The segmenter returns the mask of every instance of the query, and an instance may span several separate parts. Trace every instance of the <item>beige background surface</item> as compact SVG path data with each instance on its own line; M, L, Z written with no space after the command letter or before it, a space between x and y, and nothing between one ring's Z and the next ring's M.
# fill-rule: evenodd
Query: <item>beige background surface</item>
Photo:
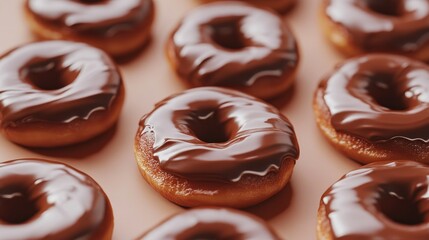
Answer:
M92 176L103 188L112 202L115 218L114 239L133 239L166 217L185 210L164 199L148 186L139 173L133 155L133 140L139 118L151 109L154 103L171 94L185 89L170 68L165 58L164 47L169 33L184 14L199 3L192 0L155 0L157 9L156 19L151 44L135 58L127 63L120 65L127 89L125 105L119 123L115 129L85 144L60 149L46 150L29 149L13 144L0 135L0 162L16 158L35 157L56 160L70 164ZM315 239L316 215L320 197L324 190L341 176L359 165L344 157L330 146L321 135L315 123L311 105L314 91L320 78L329 71L335 64L343 59L324 39L318 24L318 7L320 0L301 0L296 7L283 18L291 25L298 40L301 52L301 59L299 72L291 98L286 96L276 99L273 103L280 108L295 126L301 149L301 156L297 163L291 182L287 188L275 197L248 210L268 220L284 239L297 240ZM22 10L23 0L0 0L0 53L16 46L33 40L26 26Z

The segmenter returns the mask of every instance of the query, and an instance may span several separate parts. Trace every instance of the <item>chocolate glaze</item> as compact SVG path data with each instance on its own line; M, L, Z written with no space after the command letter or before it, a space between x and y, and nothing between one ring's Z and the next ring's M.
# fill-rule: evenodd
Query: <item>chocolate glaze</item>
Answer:
M351 40L355 42L362 50L372 52L413 53L417 52L429 44L429 0L325 0L324 5L324 14L331 20L342 27L347 33L351 35Z
M223 208L209 207L204 208L197 208L172 216L137 239L142 240L153 240L157 239L172 240L207 239L223 239L246 240L278 240L280 239L274 231L262 220L250 214L236 210Z
M336 67L333 73L321 82L317 91L321 94L331 116L331 124L335 130L347 133L373 141L384 141L396 138L415 140L429 141L429 67L422 63L403 57L392 55L367 55L348 60Z
M29 44L19 47L7 53L0 58L0 120L3 127L14 126L31 122L52 122L67 123L77 119L88 119L94 112L107 110L110 106L123 86L120 73L108 56L99 50L83 44L63 41L46 41Z
M409 161L398 161L394 162L382 162L374 163L364 166L345 175L325 192L321 199L321 206L326 207L326 217L332 230L332 239L351 240L373 239L386 240L422 240L429 239L429 194L429 183L428 179L429 173L429 168L425 165Z
M257 6L264 7L268 7L273 9L282 14L287 12L289 10L296 4L296 0L240 0L244 2L253 4ZM225 1L238 1L236 0L222 0Z
M231 90L213 87L205 87L186 91L172 96L157 104L154 110L142 118L137 136L143 139L154 138L153 151L154 158L160 162L160 167L167 172L192 180L217 181L238 181L245 174L264 176L271 171L276 171L284 161L295 161L299 155L299 150L293 127L286 118L275 108L247 95Z
M33 14L37 19L44 22L52 27L59 28L66 32L74 32L76 33L101 35L105 37L111 37L122 34L125 32L135 31L138 26L147 24L149 19L153 19L153 11L154 5L152 0L27 0L26 5L27 10Z
M188 81L194 86L226 86L230 87L239 86L251 86L261 79L268 77L275 78L274 82L282 81L293 72L297 66L299 58L295 39L291 32L279 16L272 12L246 4L237 2L223 2L203 5L197 8L186 16L172 34L169 45L170 51L176 60L176 69L181 77Z
M10 161L0 164L0 235L2 239L100 239L100 232L105 231L105 227L113 223L110 203L103 191L90 177L72 168L62 164L39 160L26 159Z

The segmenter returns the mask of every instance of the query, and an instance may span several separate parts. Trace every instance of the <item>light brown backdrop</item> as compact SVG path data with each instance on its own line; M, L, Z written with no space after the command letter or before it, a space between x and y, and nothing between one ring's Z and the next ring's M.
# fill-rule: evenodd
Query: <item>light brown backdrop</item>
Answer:
M164 199L148 186L138 172L133 155L133 140L139 118L151 109L154 103L171 94L185 89L172 71L165 58L164 46L170 32L184 14L199 3L192 0L155 0L157 11L152 43L132 61L120 65L124 78L127 91L125 105L118 125L116 129L94 140L79 146L53 150L37 150L24 148L8 141L0 135L0 161L28 157L35 157L56 160L70 164L92 176L104 189L112 202L115 218L114 239L132 239L170 215L184 210ZM277 196L249 210L267 219L285 240L307 240L315 239L316 215L320 197L324 190L341 176L358 165L334 150L319 133L315 123L311 106L314 91L320 78L328 72L335 64L343 59L324 39L318 24L318 9L320 0L300 0L295 8L285 16L285 20L290 24L298 40L301 52L301 59L299 71L292 98L282 97L273 101L291 121L295 127L301 149L301 156L297 163L290 185ZM16 46L33 40L26 26L22 8L23 0L0 0L0 53Z

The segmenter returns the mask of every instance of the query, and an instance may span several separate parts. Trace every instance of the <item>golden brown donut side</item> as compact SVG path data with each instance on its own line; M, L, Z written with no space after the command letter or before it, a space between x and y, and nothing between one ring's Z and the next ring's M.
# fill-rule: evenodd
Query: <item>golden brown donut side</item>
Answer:
M319 240L333 240L333 238L330 226L329 225L329 221L326 217L326 210L325 206L321 203L320 202L317 214L317 232L316 230L317 238Z
M144 138L139 134L135 137L134 150L138 166L142 175L151 186L165 198L179 205L189 207L206 206L210 205L215 206L221 206L237 208L244 208L255 204L267 199L267 196L272 196L284 188L290 179L296 161L289 159L285 159L278 172L270 173L263 177L246 175L242 177L240 181L236 182L222 183L214 182L194 181L173 175L161 169L159 162L153 158L153 147L154 139ZM142 132L142 127L138 132Z

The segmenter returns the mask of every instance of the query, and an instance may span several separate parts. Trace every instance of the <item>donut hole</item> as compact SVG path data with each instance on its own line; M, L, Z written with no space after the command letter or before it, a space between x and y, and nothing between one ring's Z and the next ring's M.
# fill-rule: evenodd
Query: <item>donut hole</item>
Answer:
M240 19L235 19L227 21L222 21L215 23L209 24L207 27L208 34L215 43L219 46L226 49L235 50L239 50L245 48L246 46L244 39L240 30Z
M214 109L203 109L205 110L200 110L193 112L191 121L189 127L196 137L200 140L206 143L225 143L230 139L230 135L227 130L224 123L220 122L218 111Z
M65 87L73 82L77 77L79 73L78 71L72 71L69 69L62 66L58 61L51 61L41 61L30 64L26 67L21 70L21 77L27 81L30 84L39 89L44 90L57 90Z
M405 12L405 8L404 1L402 0L367 0L367 5L369 9L375 12L383 15L392 16L402 16Z
M24 187L16 186L8 186L0 189L0 219L5 222L11 224L19 224L27 221L31 219L38 211L36 204L30 199L28 191Z
M368 93L377 104L383 107L393 111L400 111L407 110L409 107L405 98L404 94L399 91L397 86L393 80L394 76L390 74L377 74L369 78L369 82L367 88Z
M425 222L425 218L424 214L420 210L416 200L412 198L408 197L408 195L403 193L403 191L392 190L384 191L380 199L379 204L380 211L388 218L394 222L405 225L417 225L421 224Z

